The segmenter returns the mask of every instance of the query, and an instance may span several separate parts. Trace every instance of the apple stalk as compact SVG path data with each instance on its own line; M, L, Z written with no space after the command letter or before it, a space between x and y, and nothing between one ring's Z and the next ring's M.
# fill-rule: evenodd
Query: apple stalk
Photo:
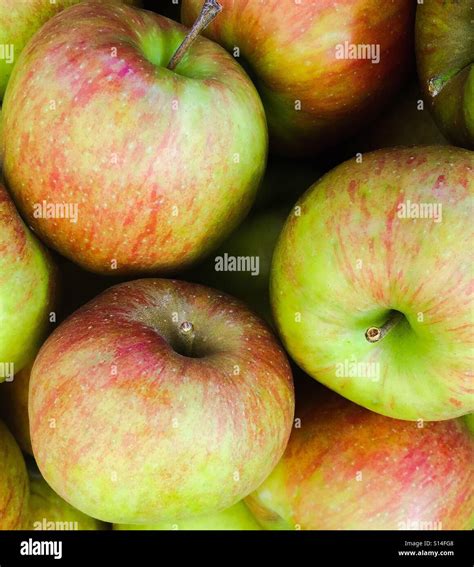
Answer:
M389 318L383 326L379 327L371 327L366 330L365 336L368 342L373 343L378 342L384 338L403 317L403 314L397 311L393 311Z
M222 9L222 7L217 0L206 0L198 17L189 32L172 57L167 68L170 70L174 70L183 58L185 53L203 30L210 24Z

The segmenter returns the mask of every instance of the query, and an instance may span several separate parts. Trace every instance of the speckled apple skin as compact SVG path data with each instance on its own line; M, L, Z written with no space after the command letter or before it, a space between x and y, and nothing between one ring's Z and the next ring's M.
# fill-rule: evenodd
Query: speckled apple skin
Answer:
M283 458L268 478L246 501L253 513L262 525L268 529L341 530L471 529L474 518L474 440L461 420L417 423L388 418L362 408L332 393L317 396L307 395L295 415L295 426Z
M250 69L265 106L273 149L288 155L312 155L337 143L375 115L380 107L388 102L397 89L411 64L415 5L412 0L384 0L382 10L380 0L322 0L297 2L293 0L219 0L224 9L205 31L205 35L221 44L234 54L237 47L240 51L236 61L242 61ZM367 59L338 59L336 47L346 41L356 45L378 45L380 49L380 62L375 64ZM202 6L202 0L182 0L182 22L191 26Z
M473 231L472 214L474 183L474 153L453 147L421 147L409 149L390 149L364 154L361 164L352 159L332 170L306 192L287 221L275 250L271 275L271 301L276 324L288 352L307 373L343 396L378 413L401 419L434 421L454 418L474 411L474 393L472 370L473 322ZM429 218L399 218L399 204L409 202L442 204L441 223ZM379 342L371 345L364 337L368 327L384 325L393 309L403 313L404 319ZM340 370L346 361L373 365L379 375L355 374Z
M49 255L46 250L24 224L4 186L0 184L0 322L0 362L4 364L13 364L15 373L20 371L34 357L47 331L49 324L49 316L55 302L56 294L56 272ZM2 371L1 383L7 378Z
M176 280L137 280L111 288L75 313L50 336L38 354L31 375L29 405L30 426L34 455L44 477L54 490L74 507L91 516L114 523L153 523L215 512L230 507L257 487L271 471L283 453L290 433L294 408L294 397L291 373L285 354L266 325L238 301L208 288ZM183 321L192 322L196 332L193 358L180 355L172 347L178 340L178 329Z
M59 12L79 2L79 0L0 0L0 45L14 45L14 55L13 62L9 62L4 58L0 59L0 104L4 95L9 78L21 52L29 40L44 23ZM142 3L137 0L123 0L127 3L138 5ZM111 0L98 0L100 2Z
M88 270L104 273L165 273L194 263L215 247L240 223L252 204L266 164L267 130L263 107L255 87L240 66L219 45L199 37L173 73L165 68L187 31L185 27L162 16L123 5L82 3L55 16L33 37L14 70L4 104L4 163L4 175L21 211L45 242ZM65 218L36 218L33 205L44 203L68 203L78 206L78 222Z
M28 478L24 461L20 450L13 437L2 421L0 421L0 530L6 530L23 529L27 519L29 490Z

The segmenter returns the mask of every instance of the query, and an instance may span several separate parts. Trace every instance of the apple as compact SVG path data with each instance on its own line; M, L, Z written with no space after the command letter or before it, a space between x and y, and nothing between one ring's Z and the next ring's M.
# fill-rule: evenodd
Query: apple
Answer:
M204 530L209 531L214 530L218 530L222 531L227 530L261 530L261 527L252 515L246 505L242 501L223 511L204 516L189 518L182 520L164 522L157 524L146 524L142 525L138 524L132 524L126 525L120 524L114 525L114 530L183 530L187 531Z
M28 483L28 478L25 465L22 454L13 437L5 425L0 420L0 453L1 457L0 476L0 530L22 529L27 518L28 498L29 494Z
M327 391L321 392L314 388L307 388L303 396L299 396L294 428L284 456L268 478L246 501L250 509L261 524L268 529L337 530L376 530L469 529L472 525L474 505L474 440L461 420L416 423L388 418L369 411Z
M386 149L364 155L361 160L350 160L332 170L306 192L287 221L275 249L271 272L270 295L275 322L289 355L311 376L347 398L373 411L398 419L435 421L459 417L474 410L474 396L471 371L472 341L472 198L474 187L474 153L449 146Z
M0 385L0 418L2 418L9 428L21 449L28 454L32 455L31 439L30 438L28 412L28 398L30 374L33 362L31 362L16 374L11 382L5 382Z
M473 56L474 28L474 2L470 0L431 0L418 4L416 20L416 47L418 71L424 94L429 103L437 124L446 137L456 144L474 150L474 71Z
M262 97L267 115L273 149L282 154L291 155L311 155L338 142L358 129L383 106L400 85L411 64L415 7L412 0L387 0L381 10L380 0L350 0L338 3L326 0L317 2L270 0L263 2L243 0L219 0L223 7L222 13L207 29L205 34L225 47L249 70ZM189 26L201 8L201 0L182 0L182 22Z
M103 530L108 528L105 524L93 518L89 517L75 509L56 494L48 485L38 472L34 471L29 471L30 489L29 512L27 528L26 529L39 531L44 530Z
M0 0L0 20L2 24L0 28L0 103L4 95L9 78L20 54L29 40L42 25L54 15L68 7L76 4L81 0ZM138 4L137 0L122 0L130 4Z
M105 274L117 274L169 272L191 265L215 248L243 220L253 201L266 164L267 136L265 113L256 89L238 63L218 45L201 37L186 51L175 49L188 37L184 26L159 15L124 5L83 2L64 11L47 22L25 48L12 75L4 103L4 176L23 215L47 244L86 269Z
M256 312L271 323L271 314L268 291L271 263L273 251L288 214L287 207L258 213L246 220L207 261L196 269L195 276L200 282L228 293L242 300Z
M426 107L417 83L410 83L392 105L360 135L349 143L353 154L357 152L364 152L384 148L399 146L434 145L448 145L449 143L437 127L432 117L430 110Z
M179 518L211 514L232 506L258 486L277 463L285 448L292 425L294 398L291 371L285 354L266 325L236 299L206 287L175 280L149 279L135 281L114 286L77 311L52 333L39 352L31 373L29 400L30 430L34 455L42 475L55 492L85 514L112 523L126 524L167 522Z
M0 382L13 380L13 375L22 369L35 355L46 332L55 297L55 271L51 260L46 250L24 224L4 187L0 184L0 319Z

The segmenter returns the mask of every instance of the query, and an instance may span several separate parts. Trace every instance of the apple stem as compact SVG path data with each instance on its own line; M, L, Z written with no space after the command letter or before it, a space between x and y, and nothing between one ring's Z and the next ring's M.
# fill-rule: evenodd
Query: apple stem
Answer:
M366 340L371 343L376 343L383 339L398 322L403 318L403 313L396 311L392 311L391 315L384 325L380 327L372 327L368 328L365 334Z
M197 19L183 41L174 54L169 63L167 68L170 70L174 70L180 62L186 52L199 35L214 19L222 9L222 7L217 0L206 0Z
M179 327L179 331L182 342L186 356L192 356L193 348L195 337L195 332L194 327L192 323L188 321L184 321Z

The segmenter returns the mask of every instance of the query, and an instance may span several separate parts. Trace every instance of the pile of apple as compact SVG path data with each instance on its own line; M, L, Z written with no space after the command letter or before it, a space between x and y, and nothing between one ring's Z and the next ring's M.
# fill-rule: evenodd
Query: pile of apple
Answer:
M148 529L471 529L474 524L474 380L472 370L474 314L473 246L474 140L474 0L383 0L320 1L272 0L181 0L181 23L142 8L137 0L0 0L1 185L0 195L0 529ZM170 9L164 0L148 7L160 12Z

